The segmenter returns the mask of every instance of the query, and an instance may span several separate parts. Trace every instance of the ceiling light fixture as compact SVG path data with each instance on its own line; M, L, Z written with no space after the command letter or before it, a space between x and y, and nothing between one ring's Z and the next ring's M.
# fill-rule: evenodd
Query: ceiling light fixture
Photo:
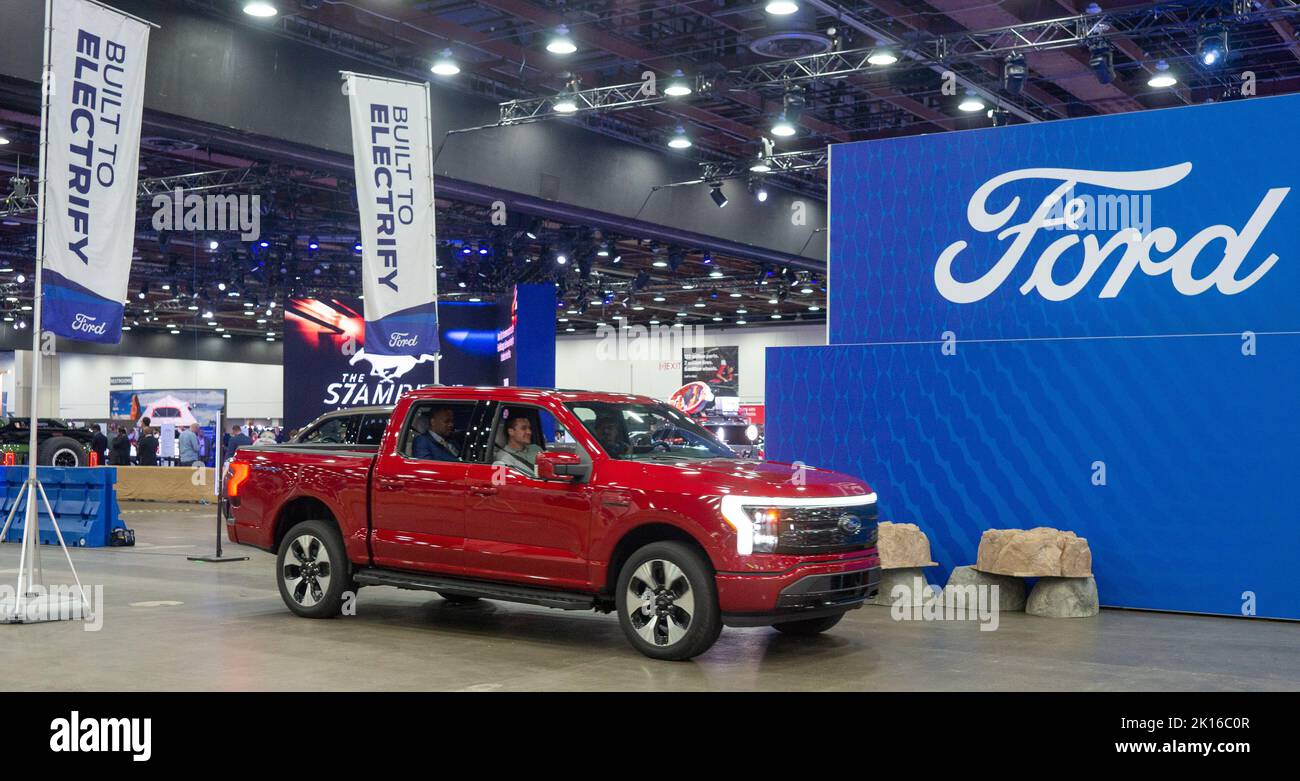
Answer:
M440 53L439 58L435 61L431 67L431 71L436 75L443 76L454 76L460 72L460 68L453 56L450 48L446 48Z
M882 48L874 51L869 55L867 60L869 64L879 66L885 66L895 64L898 60L898 56L891 50L887 48Z
M671 79L664 90L664 94L671 97L680 97L692 94L693 90L689 82L680 68L673 72Z
M577 48L571 37L567 25L561 24L556 28L552 37L547 44L546 49L553 54L566 55L576 52Z
M1156 73L1147 81L1149 86L1155 88L1165 88L1173 86L1177 83L1177 79L1170 70L1168 63L1163 58L1155 64Z
M959 110L966 112L977 112L985 109L985 103L974 90L967 90L963 99L958 106Z
M273 3L262 0L252 0L244 3L243 12L248 15L259 18L270 18L278 15L278 10Z
M768 0L764 8L765 12L771 15L778 16L786 16L794 14L799 11L799 4L793 0Z
M683 126L678 125L672 137L668 143L668 147L676 149L684 149L692 147L692 143Z

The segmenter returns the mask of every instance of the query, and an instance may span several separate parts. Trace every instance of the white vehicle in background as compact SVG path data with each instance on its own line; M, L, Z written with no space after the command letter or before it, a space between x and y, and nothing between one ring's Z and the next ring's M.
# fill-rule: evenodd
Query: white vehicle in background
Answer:
M185 428L198 421L192 413L189 403L179 398L168 395L152 402L141 412L141 418L149 418L152 426L160 426L164 424L173 424L179 429Z

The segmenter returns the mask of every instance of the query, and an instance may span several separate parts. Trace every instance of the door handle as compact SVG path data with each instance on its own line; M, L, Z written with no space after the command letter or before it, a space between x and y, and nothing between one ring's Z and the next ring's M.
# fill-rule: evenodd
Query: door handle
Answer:
M498 494L498 488L487 486L475 486L470 489L472 494L479 496L490 496Z

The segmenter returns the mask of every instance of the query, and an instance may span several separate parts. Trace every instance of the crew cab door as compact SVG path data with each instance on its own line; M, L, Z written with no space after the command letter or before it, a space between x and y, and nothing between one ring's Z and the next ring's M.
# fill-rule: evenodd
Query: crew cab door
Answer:
M542 480L507 462L493 463L492 450L504 443L504 422L515 413L531 416L534 442L548 449L562 449L577 453L588 466L592 456L568 434L566 427L552 412L534 404L494 404L491 417L492 446L484 462L469 466L470 493L466 518L465 560L475 576L562 589L587 589L590 584L587 551L593 515L593 490L587 483Z
M392 442L385 442L374 466L371 505L371 548L374 564L380 567L461 575L464 569L465 514L469 488L467 457L481 457L481 451L476 449L475 427L486 412L486 406L476 401L447 400L420 400L409 405L402 420L394 418L393 425L401 427ZM417 456L417 419L435 414L441 409L451 409L455 430L446 438L456 449L456 458Z

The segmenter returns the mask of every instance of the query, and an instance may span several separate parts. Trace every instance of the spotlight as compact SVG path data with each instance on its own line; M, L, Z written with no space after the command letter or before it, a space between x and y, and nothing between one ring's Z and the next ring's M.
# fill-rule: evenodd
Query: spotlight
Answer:
M1090 49L1089 65L1100 84L1111 84L1114 78L1114 58L1113 51L1109 45L1104 43L1095 46Z
M553 54L566 55L576 52L577 48L570 35L569 30L566 25L562 24L556 28L554 33L547 45L546 49Z
M1027 77L1027 68L1024 57L1020 55L1009 55L1006 60L1003 69L1003 84L1006 91L1011 94L1016 95L1021 92Z
M678 125L672 137L668 142L668 146L675 149L685 149L691 147L692 143L683 126Z
M959 110L967 112L976 112L981 111L986 107L983 101L974 90L967 90L964 98L958 106Z
M768 0L764 8L765 12L771 15L778 16L787 16L799 12L799 4L793 0Z
M353 248L355 253L360 254L363 248L361 242L355 243Z
M269 18L278 15L278 10L273 3L262 0L253 0L244 3L243 8L244 13L248 15L260 18Z
M782 114L773 125L771 129L772 134L779 137L787 137L795 135L797 131L795 125Z
M209 241L209 247L210 251L215 251L220 247L219 243L215 240Z
M453 57L450 49L446 48L440 53L439 57L432 65L431 70L435 75L444 76L452 76L460 73L460 68Z
M561 253L556 255L556 260L557 264L561 265L565 265L567 262L567 256Z
M721 189L722 185L720 182L715 182L710 184L711 190L710 197L719 208L725 207L729 201Z
M10 143L9 139L1 134L0 136L0 146L7 145Z
M759 179L757 177L749 179L748 188L758 202L765 202L768 198L768 192L765 187Z
M1170 70L1168 63L1163 58L1155 64L1156 73L1148 80L1148 85L1154 88L1164 88L1173 86L1177 83L1177 79Z
M758 156L754 158L749 167L749 171L755 173L766 173L772 171L771 166L766 155L760 151Z
M664 94L671 97L681 97L691 94L693 90L689 82L685 77L682 69L678 69L673 72L672 77L668 84L664 90Z
M313 236L309 238L308 243L308 250L315 251L319 249L319 242L317 238Z
M1211 67L1222 63L1227 57L1229 51L1227 31L1220 27L1211 27L1202 31L1198 37L1198 58L1204 66Z

